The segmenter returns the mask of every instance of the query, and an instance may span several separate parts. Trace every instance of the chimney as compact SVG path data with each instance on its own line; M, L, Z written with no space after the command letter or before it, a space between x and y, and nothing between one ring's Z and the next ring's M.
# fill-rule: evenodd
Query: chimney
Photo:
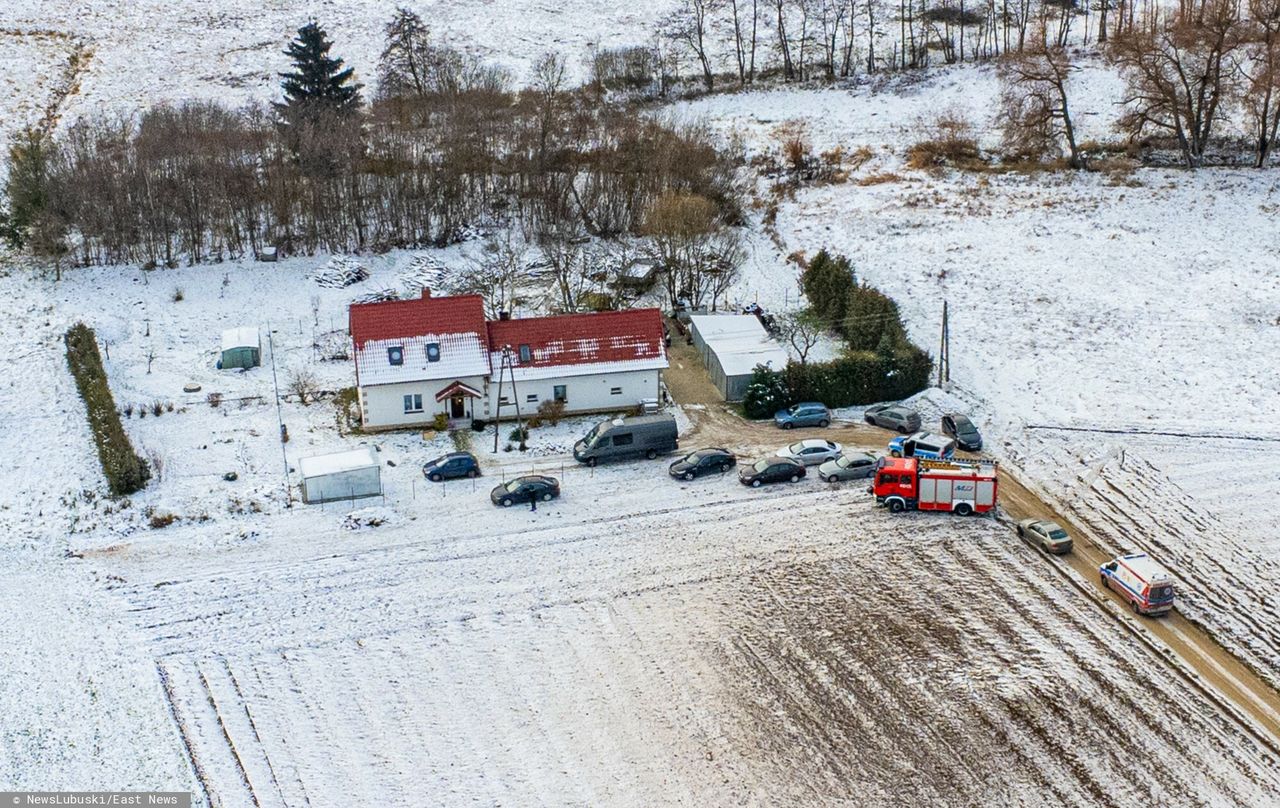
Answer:
M499 321L508 321L511 319L511 315L510 311L503 310L499 312Z
M423 286L421 290L421 299L429 299L431 296L431 291L429 287Z

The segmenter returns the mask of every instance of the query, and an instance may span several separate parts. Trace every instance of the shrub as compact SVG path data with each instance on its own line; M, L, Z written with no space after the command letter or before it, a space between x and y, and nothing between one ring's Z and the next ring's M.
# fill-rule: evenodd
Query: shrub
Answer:
M441 412L434 415L432 423L432 427L435 431L440 432L446 431L449 426L449 418L445 413Z
M879 349L882 339L888 336L894 348L905 342L905 332L901 323L898 307L894 301L873 287L865 284L850 290L845 308L845 317L840 324L840 329L849 348L855 351L871 351Z
M185 297L183 289L180 287L175 287L172 297L174 303L183 301Z
M945 113L925 125L926 131L925 137L907 149L906 164L913 169L926 169L947 166L974 169L986 167L969 121L960 115Z
M508 440L523 443L528 439L528 427L518 427L509 432Z
M167 512L155 512L150 515L149 522L149 526L153 529L161 529L171 525L180 519L177 515Z
M85 403L90 429L96 444L100 461L112 495L121 496L141 490L150 478L151 474L146 462L132 447L116 409L93 331L84 323L78 323L66 332L64 339L66 346L68 363L80 396Z
M558 400L548 400L540 403L534 416L530 418L529 425L532 427L545 423L555 426L562 420L565 408L565 402Z
M787 384L782 375L763 365L757 365L753 370L752 378L745 393L743 401L744 414L749 418L756 419L768 418L780 409L790 405L794 401Z
M299 398L300 404L307 406L316 396L318 392L318 384L313 374L305 368L299 368L293 372L288 381L288 389Z
M157 417L161 416L165 411L164 403L156 399L150 406L150 409L153 415Z
M210 392L207 396L207 403L212 408L218 408L222 402L223 398L223 394L219 392Z
M931 356L916 346L907 344L887 355L871 351L853 352L833 361L803 365L791 362L785 372L787 386L792 400L809 400L820 401L834 408L906 398L928 387L932 363Z

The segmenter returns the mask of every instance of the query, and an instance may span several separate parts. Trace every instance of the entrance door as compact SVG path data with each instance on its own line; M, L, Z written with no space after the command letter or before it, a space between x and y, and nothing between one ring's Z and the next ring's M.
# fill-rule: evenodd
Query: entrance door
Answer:
M450 418L461 418L465 416L465 397L461 395L455 395L450 400Z

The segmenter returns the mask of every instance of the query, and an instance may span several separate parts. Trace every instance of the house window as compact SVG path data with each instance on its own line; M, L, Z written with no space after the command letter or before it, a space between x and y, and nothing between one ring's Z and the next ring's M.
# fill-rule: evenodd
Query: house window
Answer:
M612 387L611 390L611 395L622 395L622 387Z
M404 410L405 414L412 413L418 413L423 411L423 398L421 394L407 394L403 396Z
M527 394L526 401L528 403L537 403L539 398L538 394Z
M530 346L526 344L519 345L519 361L522 363L528 363L532 361L531 350Z
M426 344L426 357L428 362L438 362L440 359L440 344L435 342Z
M403 365L404 357L403 348L401 345L387 348L388 360L390 365L397 366Z
M567 389L566 385L555 385L553 388L553 397L555 401L566 402L567 400Z

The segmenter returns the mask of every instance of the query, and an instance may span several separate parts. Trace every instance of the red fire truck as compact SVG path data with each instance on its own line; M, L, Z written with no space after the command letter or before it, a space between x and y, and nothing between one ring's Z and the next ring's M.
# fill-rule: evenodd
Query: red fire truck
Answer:
M869 491L873 492L877 502L895 513L909 509L950 511L962 516L990 511L995 507L997 496L997 471L995 463L952 460L922 460L912 457L883 459Z

